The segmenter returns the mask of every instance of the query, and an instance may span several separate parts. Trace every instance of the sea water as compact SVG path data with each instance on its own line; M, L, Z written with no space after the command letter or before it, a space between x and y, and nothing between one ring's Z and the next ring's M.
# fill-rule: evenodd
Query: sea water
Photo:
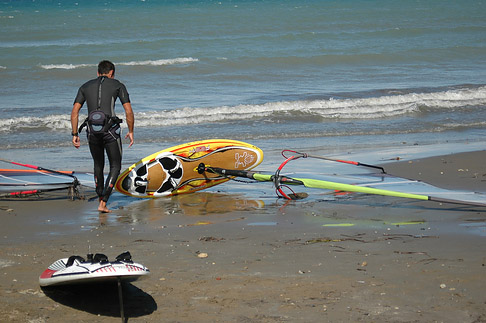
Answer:
M116 77L127 86L135 114L135 146L124 151L124 166L156 151L189 141L214 138L237 139L255 144L271 155L281 149L290 148L338 155L352 151L380 150L418 146L432 147L445 143L482 149L486 132L486 2L478 0L454 1L450 0L412 1L388 0L306 1L300 0L138 1L2 0L0 4L0 157L56 168L71 169L91 167L84 133L82 149L76 151L71 144L70 111L79 86L96 75L97 62L107 59L116 64ZM116 111L124 119L123 109L118 101ZM80 121L88 114L83 106Z

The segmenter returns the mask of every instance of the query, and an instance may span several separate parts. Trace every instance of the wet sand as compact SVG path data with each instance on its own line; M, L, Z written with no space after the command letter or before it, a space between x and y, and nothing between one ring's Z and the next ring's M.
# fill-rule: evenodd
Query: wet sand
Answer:
M84 256L89 252L106 254L110 259L129 249L134 260L151 269L151 277L124 286L125 314L129 322L466 322L486 322L486 246L486 208L461 206L374 196L356 195L332 201L318 199L287 202L271 198L262 192L262 199L213 191L157 200L141 200L119 208L109 215L95 213L97 201L59 199L26 201L0 201L1 229L0 274L0 317L7 322L120 322L117 291L113 286L93 286L43 290L39 287L38 278L41 272L55 260L75 254ZM422 180L441 187L486 192L486 152L481 151L407 161L394 161L384 166L389 173ZM199 253L207 253L208 258L198 258Z

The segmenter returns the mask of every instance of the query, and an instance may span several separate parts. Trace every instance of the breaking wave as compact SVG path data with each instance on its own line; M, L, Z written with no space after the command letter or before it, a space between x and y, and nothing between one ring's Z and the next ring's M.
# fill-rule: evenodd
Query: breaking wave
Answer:
M162 66L167 65L186 64L200 61L199 60L191 57L187 58L183 57L181 58L168 59L150 60L137 61L121 62L115 62L115 65L130 66ZM95 67L98 65L96 64L41 64L40 67L47 70L56 69L64 69L69 70L81 68L91 67Z
M262 104L192 108L187 107L170 110L153 110L135 113L136 126L146 128L190 125L221 124L227 124L247 122L281 124L296 122L310 123L329 122L343 120L366 120L392 118L396 118L404 116L417 116L428 113L469 112L486 106L486 86L476 88L459 89L430 93L412 93L397 95L389 95L367 98L335 98L311 100L303 100L272 102ZM42 131L70 129L70 114L39 116L28 116L0 119L0 132ZM457 126L475 126L469 120L467 124L457 124ZM485 124L480 120L474 120L476 126ZM80 121L86 117L81 115ZM449 126L450 121L445 120ZM124 114L122 109L119 114Z

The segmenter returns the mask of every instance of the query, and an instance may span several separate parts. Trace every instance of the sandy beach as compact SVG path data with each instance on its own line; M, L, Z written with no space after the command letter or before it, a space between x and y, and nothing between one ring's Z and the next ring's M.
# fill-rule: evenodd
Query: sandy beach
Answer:
M249 199L242 195L224 194L216 192L199 193L164 199L138 201L106 215L95 213L96 202L85 200L49 199L0 201L1 229L0 274L0 316L4 322L120 322L116 286L82 286L50 290L40 289L38 279L40 273L55 260L75 254L85 256L88 252L105 254L111 259L128 249L135 260L151 269L150 278L123 285L126 321L132 322L486 322L486 246L486 208L472 207L363 195L330 202L317 200L263 203L257 199ZM486 192L486 151L479 151L413 160L391 161L384 166L390 174L426 181L439 187ZM207 253L207 258L197 257L201 253Z

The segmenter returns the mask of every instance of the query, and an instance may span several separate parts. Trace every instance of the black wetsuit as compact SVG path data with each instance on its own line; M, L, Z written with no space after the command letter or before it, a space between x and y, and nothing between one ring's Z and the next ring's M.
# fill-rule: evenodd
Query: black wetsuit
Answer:
M94 172L97 195L104 201L107 202L110 196L121 169L122 152L122 148L120 136L120 127L119 123L113 123L110 127L101 133L96 134L90 131L88 126L87 133L90 151L94 162ZM83 84L79 89L76 97L75 102L82 105L87 101L88 113L98 109L104 112L108 119L115 115L114 109L116 99L119 98L122 104L130 102L129 95L124 84L116 80L104 76L100 76ZM104 168L105 158L104 153L105 149L107 154L110 166L109 174L106 180L106 185L104 182Z

